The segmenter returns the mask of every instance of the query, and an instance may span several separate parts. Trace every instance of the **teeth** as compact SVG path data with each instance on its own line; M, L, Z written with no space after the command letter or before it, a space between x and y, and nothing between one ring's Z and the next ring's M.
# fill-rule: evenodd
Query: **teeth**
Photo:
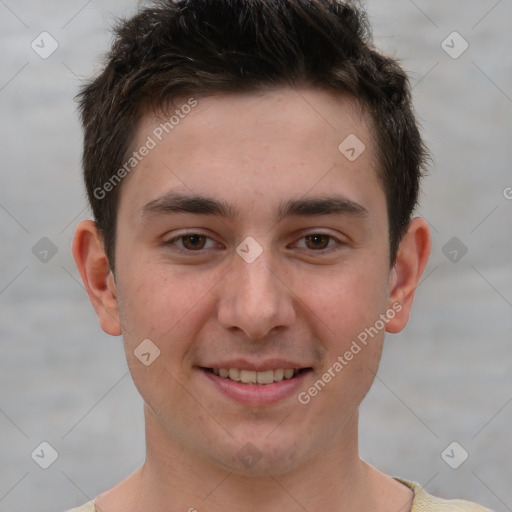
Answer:
M273 370L268 370L270 371L258 372L257 373L257 382L260 384L269 384L273 382Z
M240 376L240 372L238 369L232 368L228 370L230 371L229 372L228 375L230 379L235 381L239 381L241 380Z
M287 368L285 369L281 368L259 372L255 371L233 368L227 369L221 368L219 369L212 369L213 373L218 376L231 379L231 380L248 384L269 384L291 378L298 373L298 370L291 368Z
M273 370L273 380L275 381L279 381L283 380L284 374L284 369L275 369L277 370Z
M256 371L240 370L240 381L246 383L256 383L257 381L257 372Z

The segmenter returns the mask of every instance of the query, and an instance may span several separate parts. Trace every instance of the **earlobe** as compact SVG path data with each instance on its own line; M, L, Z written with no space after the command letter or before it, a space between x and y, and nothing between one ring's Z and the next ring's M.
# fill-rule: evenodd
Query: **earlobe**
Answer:
M85 220L80 222L76 229L72 247L73 256L91 303L97 314L101 328L107 333L116 336L122 334L119 318L116 284L104 249L103 239L94 222L90 220Z
M430 230L426 221L421 218L415 218L410 221L408 229L400 244L395 263L390 275L390 290L388 306L396 311L395 316L386 324L386 331L393 333L399 332L407 325L415 293L429 258L431 247L431 241Z

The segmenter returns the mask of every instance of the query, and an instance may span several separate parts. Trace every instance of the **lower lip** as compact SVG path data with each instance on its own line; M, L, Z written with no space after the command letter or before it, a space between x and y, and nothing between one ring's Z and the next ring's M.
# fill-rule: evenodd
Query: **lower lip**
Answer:
M292 396L297 396L299 390L303 385L304 379L310 374L311 370L303 371L290 379L285 379L269 384L247 384L239 382L226 378L218 376L210 372L200 368L201 373L216 385L220 391L230 398L242 404L254 406L265 406L274 404Z

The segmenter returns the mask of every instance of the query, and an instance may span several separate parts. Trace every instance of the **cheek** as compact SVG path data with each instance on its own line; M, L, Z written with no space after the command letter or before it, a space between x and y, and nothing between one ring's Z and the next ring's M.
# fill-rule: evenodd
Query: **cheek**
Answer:
M387 309L387 267L376 261L365 264L361 261L361 266L345 272L340 268L331 275L308 280L301 291L306 303L314 313L310 318L316 317L317 335L323 346L325 352L320 378L324 372L331 372L324 377L330 381L320 394L327 401L339 412L339 418L344 418L364 397L370 388L375 377L381 356L385 330L384 325L380 317ZM321 410L315 414L323 414Z
M200 324L195 307L202 294L192 282L186 287L178 277L160 268L147 265L142 267L143 271L137 272L132 268L125 266L120 276L123 286L118 288L119 306L126 358L133 381L140 394L151 409L156 412L170 408L167 402L171 396L175 402L173 406L185 408L191 406L183 390L189 376L182 366L184 361L193 348L190 341L195 339L197 329Z
M119 290L120 313L126 357L136 385L146 387L146 394L153 383L169 381L171 374L179 383L189 378L186 370L196 351L201 329L210 321L214 311L213 298L216 284L221 279L216 271L199 275L197 269L181 269L160 263L141 265L143 271L135 272L135 266L125 268L126 272L120 280L124 285ZM148 339L158 348L154 349L159 356L148 369L136 356L140 344Z
M379 269L379 261L365 266L361 265L350 270L341 268L335 269L331 272L321 276L316 276L303 280L298 297L315 312L324 325L327 338L347 339L356 337L362 330L373 325L380 314L384 312L387 306L388 288L388 275L384 267Z
M169 266L146 264L141 271L129 268L123 277L124 286L120 290L120 307L122 322L129 336L135 333L139 336L154 337L158 339L166 335L172 337L172 332L188 326L193 326L194 322L181 322L194 312L205 293L209 288L207 279L188 278L186 274L177 271Z

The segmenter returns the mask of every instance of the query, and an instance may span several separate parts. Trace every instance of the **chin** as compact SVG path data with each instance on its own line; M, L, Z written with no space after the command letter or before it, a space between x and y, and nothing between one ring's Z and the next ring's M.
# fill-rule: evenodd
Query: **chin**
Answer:
M298 441L290 437L286 439L275 437L269 437L268 432L260 437L253 435L242 436L230 440L225 449L222 453L212 454L212 458L216 464L233 473L244 476L263 477L288 473L301 465L301 452L298 448Z

